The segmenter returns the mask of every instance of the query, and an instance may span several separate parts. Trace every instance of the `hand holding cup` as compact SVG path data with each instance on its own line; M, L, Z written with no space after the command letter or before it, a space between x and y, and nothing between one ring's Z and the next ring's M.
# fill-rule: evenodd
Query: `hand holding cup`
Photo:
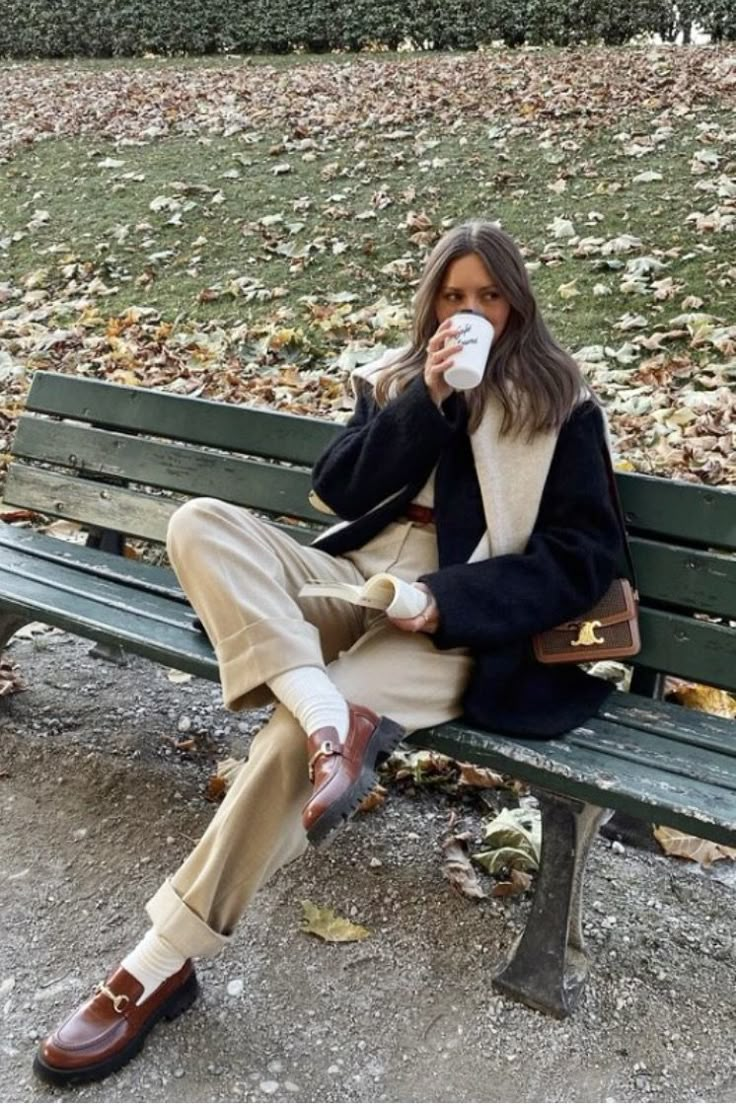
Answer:
M452 364L453 357L462 351L463 346L454 341L457 332L454 317L445 320L438 328L428 343L424 371L424 381L433 400L438 407L451 395L454 389L445 379L445 372Z
M478 386L482 381L488 357L495 334L493 325L481 314L473 311L461 311L444 320L428 343L424 374L425 383L435 403L440 406L454 390L464 391Z

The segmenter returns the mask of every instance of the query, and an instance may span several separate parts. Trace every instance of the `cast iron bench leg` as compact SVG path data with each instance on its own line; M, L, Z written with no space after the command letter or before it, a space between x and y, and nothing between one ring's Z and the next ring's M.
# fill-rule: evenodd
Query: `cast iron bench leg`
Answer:
M577 844L575 858L575 872L572 892L568 936L568 948L573 949L587 957L582 928L582 907L584 879L590 848L602 824L611 817L612 811L586 803L577 817Z
M11 637L20 629L30 621L28 618L21 617L15 614L8 612L0 612L0 654L1 654Z
M542 855L536 890L526 927L507 964L493 980L497 988L528 1005L561 1018L572 1012L585 980L589 964L583 941L581 918L582 886L588 852L598 827L607 814L601 808L548 793L541 793L539 797L542 819Z

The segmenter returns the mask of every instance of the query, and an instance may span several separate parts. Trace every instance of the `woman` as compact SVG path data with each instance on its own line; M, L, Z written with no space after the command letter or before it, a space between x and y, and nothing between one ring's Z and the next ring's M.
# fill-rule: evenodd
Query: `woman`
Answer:
M242 508L211 499L191 500L172 517L167 544L175 570L217 651L225 704L233 710L279 702L209 828L175 875L163 884L146 906L152 925L137 947L39 1049L35 1069L46 1080L62 1084L100 1078L128 1062L159 1018L174 1018L194 1001L198 990L191 959L224 949L252 897L274 872L349 818L375 779L375 766L406 733L463 715L485 728L540 737L561 733L592 716L613 687L572 665L543 666L534 660L529 637L593 606L616 576L621 538L607 484L605 422L574 361L555 343L538 312L520 252L510 237L489 222L470 222L452 229L434 248L417 291L411 342L356 375L356 413L315 466L313 502L344 520L306 548ZM425 592L427 605L418 617L402 621L334 599L299 598L300 587L311 577L356 584L386 569ZM456 394L443 378L460 349L452 316L463 308L482 312L496 333L481 386Z

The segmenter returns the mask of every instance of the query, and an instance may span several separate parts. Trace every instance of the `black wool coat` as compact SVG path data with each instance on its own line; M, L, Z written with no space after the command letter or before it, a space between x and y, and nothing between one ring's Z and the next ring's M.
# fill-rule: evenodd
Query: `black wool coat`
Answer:
M620 527L610 494L604 457L605 439L602 412L589 400L577 407L560 431L533 532L524 552L466 563L487 528L462 398L454 394L440 410L433 402L421 376L381 409L368 389L361 390L352 419L316 462L313 473L313 490L347 525L316 538L314 545L336 556L360 547L403 512L437 465L434 507L440 568L419 578L432 590L440 612L439 630L432 636L436 649L467 647L474 657L473 671L464 695L464 717L473 724L496 732L544 738L555 736L587 721L613 689L612 683L587 675L577 664L542 665L534 658L530 637L588 609L603 595L624 564Z

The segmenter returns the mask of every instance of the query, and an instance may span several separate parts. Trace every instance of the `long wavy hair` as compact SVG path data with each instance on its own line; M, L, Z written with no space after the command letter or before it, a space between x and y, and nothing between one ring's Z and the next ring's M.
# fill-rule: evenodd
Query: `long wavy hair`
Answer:
M455 226L438 241L427 260L415 297L411 341L408 347L382 370L375 386L376 399L380 406L402 391L425 367L427 344L439 325L436 305L448 264L468 254L478 254L511 307L505 329L490 351L485 374L480 386L463 394L468 408L468 428L471 432L479 426L485 404L491 395L495 395L503 406L502 434L524 432L529 440L537 433L560 428L578 403L594 396L575 360L555 341L539 312L520 250L508 234L490 222L475 220Z

